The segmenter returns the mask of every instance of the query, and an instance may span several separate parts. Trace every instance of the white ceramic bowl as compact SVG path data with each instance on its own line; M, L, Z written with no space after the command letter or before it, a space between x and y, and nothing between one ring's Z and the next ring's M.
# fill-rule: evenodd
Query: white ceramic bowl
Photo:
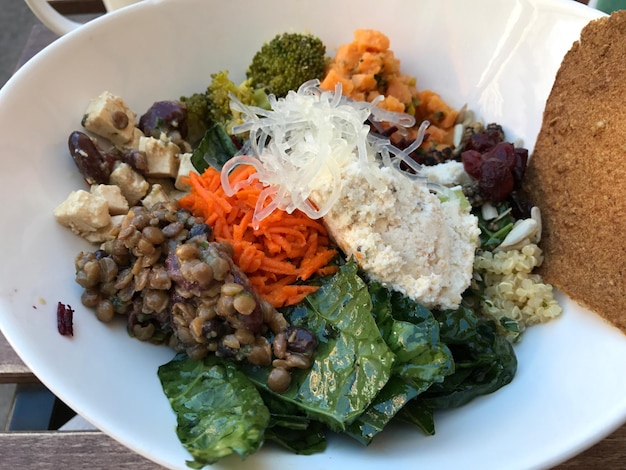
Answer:
M228 68L235 79L242 78L246 64L263 42L284 31L312 32L324 39L331 53L338 45L350 41L355 28L376 28L386 33L405 71L418 77L418 87L435 89L455 107L466 103L487 121L501 122L510 138L522 138L530 150L540 127L543 106L562 58L587 22L601 14L570 0L434 0L340 1L268 0L259 1L147 0L94 21L65 36L30 61L0 91L1 216L0 319L2 331L25 362L55 394L99 428L141 454L171 468L184 468L188 455L175 436L175 418L157 380L156 368L170 359L173 352L128 338L123 328L104 326L80 305L80 290L73 280L73 258L84 244L54 221L52 210L70 191L83 185L65 146L68 134L78 128L87 101L106 89L123 97L136 112L143 112L154 100L175 98L205 88L211 73ZM347 439L333 437L326 453L300 458L269 446L242 463L234 456L214 466L220 468L397 468L524 469L549 466L580 452L626 421L626 337L590 313L561 296L565 310L563 317L549 324L531 328L517 347L519 370L513 383L492 395L477 399L466 407L437 415L437 435L429 438L397 425L385 432L367 449ZM56 331L56 304L58 300L76 307L74 338L61 337Z

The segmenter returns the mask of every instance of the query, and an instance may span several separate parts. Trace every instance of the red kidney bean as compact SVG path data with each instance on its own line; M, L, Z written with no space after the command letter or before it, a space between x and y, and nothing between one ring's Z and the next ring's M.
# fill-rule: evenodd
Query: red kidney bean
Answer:
M71 155L81 174L88 184L108 184L110 176L115 160L112 156L102 153L96 146L89 136L79 131L75 131L70 134L68 141L68 145Z

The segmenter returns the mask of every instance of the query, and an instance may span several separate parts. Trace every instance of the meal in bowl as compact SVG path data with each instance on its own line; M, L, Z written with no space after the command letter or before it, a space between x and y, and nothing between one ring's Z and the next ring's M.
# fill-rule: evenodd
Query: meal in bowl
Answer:
M510 383L518 365L512 345L527 326L553 318L561 312L548 285L533 270L541 264L539 209L526 205L519 195L528 151L507 141L500 125L484 125L467 110L454 111L433 91L418 91L416 80L402 72L386 37L378 31L358 30L354 42L340 48L335 58L327 60L319 38L297 33L280 35L262 47L248 68L248 79L237 86L218 70L205 92L176 100L158 101L138 119L122 98L107 90L88 104L82 122L84 130L70 134L69 150L90 189L76 190L54 211L58 221L99 247L76 256L76 281L85 289L81 301L105 322L125 317L131 337L172 347L180 354L159 369L159 378L178 418L178 435L199 467L233 453L246 457L268 439L303 454L324 450L326 431L342 431L366 445L391 421L399 419L415 424L424 434L434 434L434 410L457 407ZM289 76L277 80L276 69Z

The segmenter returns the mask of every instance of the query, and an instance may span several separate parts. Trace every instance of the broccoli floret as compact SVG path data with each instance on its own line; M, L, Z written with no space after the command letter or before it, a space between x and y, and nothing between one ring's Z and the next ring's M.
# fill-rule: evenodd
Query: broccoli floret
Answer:
M251 85L249 80L244 80L241 84L237 85L228 77L228 71L221 71L211 75L211 82L207 89L204 93L197 93L187 97L182 97L181 101L187 105L188 115L189 141L193 145L201 139L209 128L216 124L223 126L226 131L230 134L234 125L241 123L240 114L231 110L230 105L231 98L229 94L231 93L244 104L269 109L269 103L264 89L254 89Z
M268 108L267 95L263 89L257 89L253 88L249 80L244 80L241 84L237 85L228 77L228 71L222 71L212 75L212 81L207 90L207 94L209 119L213 124L222 124L230 134L232 126L240 122L240 116L231 109L230 104L231 99L230 94L234 95L243 104Z
M211 124L209 118L209 112L207 94L205 93L195 93L187 97L181 97L180 101L186 105L187 109L187 124L188 132L187 139L192 146L195 146L202 138L204 134Z
M296 33L285 33L277 36L269 42L264 44L260 50L256 53L246 73L249 80L254 88L266 88L268 92L283 98L290 90L297 90L302 83L315 78L322 79L327 61L325 56L326 48L320 39L312 35Z

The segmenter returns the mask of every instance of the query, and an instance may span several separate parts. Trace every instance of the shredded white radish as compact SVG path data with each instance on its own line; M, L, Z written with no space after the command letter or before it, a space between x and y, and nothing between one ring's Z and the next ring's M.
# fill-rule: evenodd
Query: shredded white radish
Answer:
M304 83L297 91L290 91L285 98L276 99L272 94L269 98L271 110L247 106L231 95L231 108L242 113L243 123L233 129L234 133L249 132L249 155L235 156L224 165L221 175L221 182L226 195L232 195L244 186L256 180L265 186L255 210L253 225L257 227L260 222L277 208L291 213L297 208L313 219L323 217L337 200L341 186L341 169L356 158L373 190L385 189L384 183L370 171L371 165L381 165L398 168L400 161L404 162L418 175L421 167L408 155L421 144L428 123L423 123L420 127L416 141L406 150L401 150L392 145L389 140L371 134L367 119L389 123L399 128L410 127L416 123L412 115L386 111L376 105L376 99L373 103L353 101L342 96L340 83L333 92L320 90L318 79ZM253 165L257 171L247 181L231 186L228 177L233 168L241 164ZM315 207L309 200L311 193L322 181L331 183L331 194L322 207Z

